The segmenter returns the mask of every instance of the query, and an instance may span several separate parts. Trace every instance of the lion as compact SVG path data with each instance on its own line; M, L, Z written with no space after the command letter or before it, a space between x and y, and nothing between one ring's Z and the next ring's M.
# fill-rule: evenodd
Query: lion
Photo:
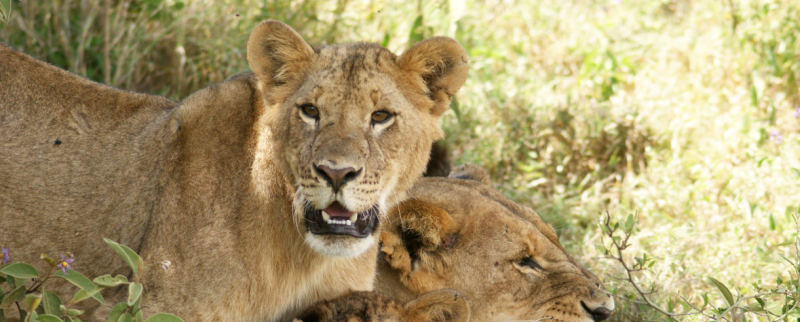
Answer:
M402 301L407 301L427 292L445 288L453 289L464 295L470 303L472 320L480 321L521 320L564 321L600 321L608 318L614 310L614 301L610 294L603 289L597 277L579 265L561 246L553 229L541 219L535 211L510 201L492 186L484 169L474 165L465 165L454 169L448 178L422 178L409 192L410 198L397 206L382 233L376 289Z
M444 135L437 122L467 77L467 52L453 39L438 36L419 42L399 56L376 44L360 43L312 47L288 25L268 20L254 28L247 45L247 59L252 71L200 90L178 103L161 98L121 91L76 76L3 46L0 50L0 213L4 227L0 243L16 254L14 260L40 264L39 253L73 252L77 269L91 277L108 273L132 276L132 272L100 239L105 236L130 247L145 259L140 278L144 286L143 313L170 312L190 321L288 321L310 304L356 291L373 290L379 232L389 209L406 198L406 191L424 172L432 142ZM96 312L99 321L109 305L97 309L84 302L84 309ZM63 284L51 290L70 295L75 290ZM172 264L166 271L157 267L165 260ZM124 294L118 290L109 297L119 300Z
M298 322L468 322L470 318L469 304L457 291L443 289L424 294L404 305L379 292L358 292L336 299L323 301L314 305L293 321Z

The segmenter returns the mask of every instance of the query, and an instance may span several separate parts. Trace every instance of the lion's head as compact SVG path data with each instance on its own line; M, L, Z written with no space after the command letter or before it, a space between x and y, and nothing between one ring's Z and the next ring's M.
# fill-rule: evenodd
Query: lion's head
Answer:
M420 42L399 56L378 45L364 43L311 47L293 30L281 22L267 21L256 27L248 43L248 62L256 74L266 109L262 121L268 130L258 140L272 142L268 153L278 164L281 173L294 187L293 213L296 224L305 235L305 242L320 253L338 256L357 256L373 245L380 218L388 209L405 197L405 192L424 171L432 142L443 135L437 119L448 107L452 96L464 83L467 72L467 54L457 42L449 38L433 38Z
M488 176L482 168L468 165L457 168L448 178L422 178L409 192L410 199L397 206L398 215L391 214L392 222L381 235L381 260L376 288L396 296L407 297L443 288L449 288L459 291L469 300L473 318L478 321L508 320L599 321L608 318L614 308L613 298L604 290L596 277L577 263L561 246L553 229L532 210L509 200L490 185Z
M378 292L355 292L349 295L335 299L317 303L300 315L294 322L466 322L470 320L469 304L458 292L451 290L437 290L420 296L404 305L385 295Z

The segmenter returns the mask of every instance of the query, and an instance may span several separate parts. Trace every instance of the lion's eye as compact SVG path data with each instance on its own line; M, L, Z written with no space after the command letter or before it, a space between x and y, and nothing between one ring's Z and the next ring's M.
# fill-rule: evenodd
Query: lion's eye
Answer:
M319 109L316 107L310 104L304 104L300 106L300 108L305 115L312 118L316 118L315 119L319 117Z
M517 263L521 266L525 266L529 267L533 269L540 270L542 269L542 266L531 257L526 257L521 260Z
M371 117L372 121L373 124L377 124L384 123L391 119L393 116L392 114L386 111L375 111L377 112L373 112Z

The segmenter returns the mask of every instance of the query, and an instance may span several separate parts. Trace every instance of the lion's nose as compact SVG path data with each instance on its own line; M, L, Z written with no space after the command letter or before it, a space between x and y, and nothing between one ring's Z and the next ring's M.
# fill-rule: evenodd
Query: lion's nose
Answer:
M594 308L590 308L585 302L581 301L583 307L591 316L593 321L601 321L605 320L609 318L613 311L613 310L606 307L604 302L599 306Z
M327 181L332 187L334 193L338 193L339 189L345 184L350 181L356 178L361 173L361 169L357 170L352 167L335 168L324 164L319 166L315 165L314 167L315 171Z

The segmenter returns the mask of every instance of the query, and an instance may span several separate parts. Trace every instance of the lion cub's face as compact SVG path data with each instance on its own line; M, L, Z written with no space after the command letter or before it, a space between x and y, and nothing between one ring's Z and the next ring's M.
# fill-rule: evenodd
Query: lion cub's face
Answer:
M379 45L361 43L327 46L313 50L292 30L281 23L267 22L256 28L248 45L248 60L258 76L260 89L270 106L266 112L266 122L271 134L273 156L278 162L285 177L293 183L295 190L293 205L295 222L310 246L320 253L337 256L357 256L374 244L381 216L393 205L403 198L405 191L421 174L427 161L431 143L442 136L437 120L466 77L466 54L459 44L448 38L435 38L423 41L398 57Z
M473 166L457 168L450 178L424 178L409 193L411 198L398 206L398 215L381 237L383 257L392 269L379 271L378 285L401 285L416 294L442 288L451 288L463 294L471 304L473 320L484 321L509 320L598 321L608 318L614 309L614 300L602 287L596 277L578 264L561 247L553 230L533 210L510 201L489 184L488 177L481 168Z

